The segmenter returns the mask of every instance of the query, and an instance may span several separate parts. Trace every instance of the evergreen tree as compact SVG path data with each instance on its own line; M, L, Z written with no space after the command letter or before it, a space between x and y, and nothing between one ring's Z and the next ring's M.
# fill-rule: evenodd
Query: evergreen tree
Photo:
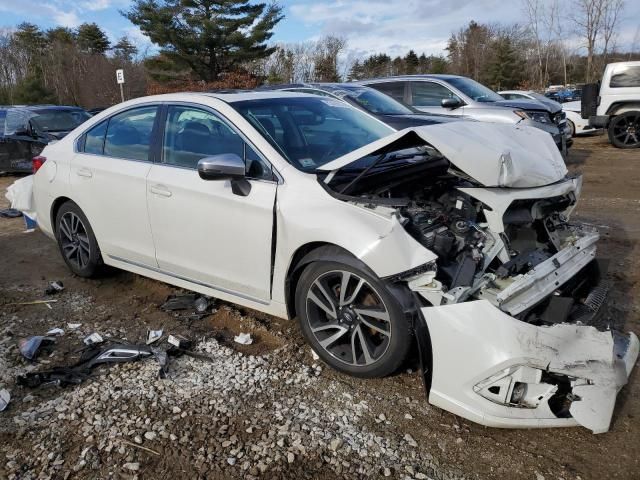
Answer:
M490 63L488 69L488 77L490 85L496 90L510 89L516 87L520 82L522 78L522 69L516 52L509 38L504 37L496 40L494 45L495 53L494 57Z
M38 68L34 68L25 78L18 83L13 93L15 103L22 104L41 104L56 103L57 100L54 94L45 87L41 70Z
M20 50L27 53L30 63L39 59L35 57L39 57L43 52L46 46L47 42L45 35L38 26L28 23L21 23L18 27L13 39Z
M206 81L216 81L221 73L234 69L244 62L265 58L274 52L276 48L268 48L265 42L273 35L272 29L283 18L280 5L267 3L250 4L248 0L136 0L131 9L123 14L155 43L161 47L162 58L176 65L190 69L197 78Z
M47 30L46 37L47 43L52 44L56 43L61 44L73 44L75 41L75 33L71 29L64 27L58 27Z
M416 74L419 66L419 58L416 53L411 49L407 54L404 59L405 69L405 73L410 75L411 74Z
M80 50L86 53L97 54L103 54L110 48L110 43L104 31L95 23L84 23L77 28L77 43Z
M126 36L125 37L120 38L116 44L112 48L115 57L126 61L130 62L134 56L139 52L136 46L132 44Z

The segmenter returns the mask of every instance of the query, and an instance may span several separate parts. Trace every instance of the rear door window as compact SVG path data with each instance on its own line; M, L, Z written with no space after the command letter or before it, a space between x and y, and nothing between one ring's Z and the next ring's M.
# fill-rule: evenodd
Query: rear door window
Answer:
M132 109L113 116L109 121L104 146L104 155L118 158L143 161L149 161L152 133L158 106L147 106Z
M394 82L388 82L378 83L367 85L401 102L404 102L405 82L398 81Z
M622 66L617 68L611 78L610 83L610 88L617 88L640 87L640 66Z

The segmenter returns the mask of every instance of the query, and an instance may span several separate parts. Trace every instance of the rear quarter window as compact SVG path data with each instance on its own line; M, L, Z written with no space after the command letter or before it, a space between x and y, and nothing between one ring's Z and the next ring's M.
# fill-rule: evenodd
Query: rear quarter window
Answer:
M610 88L619 88L640 87L640 66L623 66L615 70L611 78L610 83Z

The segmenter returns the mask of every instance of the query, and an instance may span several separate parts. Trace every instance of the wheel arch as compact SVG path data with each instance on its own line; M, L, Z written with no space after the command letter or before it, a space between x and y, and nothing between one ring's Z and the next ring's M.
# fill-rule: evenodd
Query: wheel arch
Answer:
M338 261L357 268L363 269L375 276L375 274L367 265L346 249L335 244L324 242L311 242L301 246L293 253L285 279L285 300L288 316L291 320L296 317L295 299L295 292L300 277L305 266L316 261Z
M50 214L51 228L54 235L58 232L56 232L57 226L55 220L56 220L57 214L61 207L64 203L71 202L76 203L70 198L65 196L61 196L56 198L52 204Z
M633 111L640 111L640 101L619 101L611 104L607 110L607 115L614 116Z

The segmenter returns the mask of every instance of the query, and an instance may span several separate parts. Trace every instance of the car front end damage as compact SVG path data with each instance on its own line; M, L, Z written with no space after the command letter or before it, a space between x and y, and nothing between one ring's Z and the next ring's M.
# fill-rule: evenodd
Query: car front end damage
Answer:
M499 126L492 136L497 142L478 142L473 135L489 138L491 127L483 125L463 139L465 125L441 125L400 132L383 148L376 144L374 154L386 155L392 149L418 145L426 159L412 161L405 179L398 167L354 178L334 168L324 180L340 198L394 216L413 238L437 256L437 260L417 271L393 277L390 281L406 283L419 305L415 327L421 354L425 384L430 403L481 424L494 427L525 428L581 425L597 433L608 431L618 391L624 386L637 359L640 343L634 333L621 334L621 326L607 314L606 262L596 259L597 231L590 226L569 221L582 188L582 177L569 177L553 142L532 130L512 130L507 139L500 136L508 132Z

